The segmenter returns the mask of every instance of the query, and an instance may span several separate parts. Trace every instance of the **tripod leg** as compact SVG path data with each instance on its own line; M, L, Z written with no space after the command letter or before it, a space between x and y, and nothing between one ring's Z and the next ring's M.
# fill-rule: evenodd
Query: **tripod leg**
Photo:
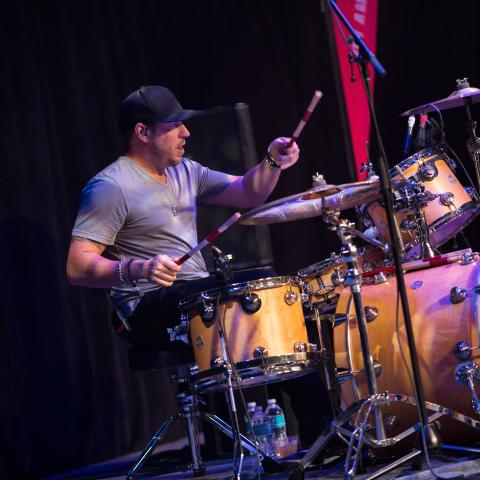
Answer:
M171 426L182 414L178 413L170 417L161 425L142 452L136 463L134 465L129 471L126 478L128 480L134 477L137 472L151 455L156 446L162 439L166 434Z
M316 440L305 455L300 462L298 462L292 470L287 480L295 480L303 478L305 469L312 463L315 458L322 450L325 446L331 439L335 432L335 425L332 421L329 428L324 430L320 436Z
M231 428L227 423L217 416L210 413L204 412L199 412L199 416L203 419L208 422L230 438L234 440L234 435ZM255 453L257 450L257 446L246 437L244 435L240 434L241 441L243 446L252 453ZM265 456L265 453L259 450L261 454Z

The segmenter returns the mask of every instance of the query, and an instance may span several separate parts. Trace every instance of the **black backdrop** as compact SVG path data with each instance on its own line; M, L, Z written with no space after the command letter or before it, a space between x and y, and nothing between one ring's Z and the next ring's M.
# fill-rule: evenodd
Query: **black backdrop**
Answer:
M243 102L250 104L257 149L260 154L274 137L291 133L316 87L326 94L301 138L302 158L298 165L284 173L272 199L300 192L310 187L311 175L318 170L333 184L350 181L340 126L340 116L320 1L194 1L172 2L120 0L20 1L2 6L0 35L2 142L0 221L1 311L0 478L34 478L139 449L160 420L173 409L172 397L165 394L165 374L133 374L128 371L124 346L108 326L108 309L103 292L70 287L65 279L65 260L80 189L93 174L114 159L121 149L114 123L120 100L141 84L163 84L172 88L185 106L199 108ZM468 76L473 86L480 86L478 17L480 5L473 0L444 4L439 2L407 0L400 2L379 2L378 56L389 75L376 83L376 106L391 166L400 161L405 122L397 116L406 109L442 97L454 90L457 77ZM277 272L292 272L326 257L339 244L318 218L270 228ZM470 161L465 149L464 110L445 111L448 139L470 168ZM478 245L476 222L465 230L474 248ZM474 105L473 116L480 117L479 108Z

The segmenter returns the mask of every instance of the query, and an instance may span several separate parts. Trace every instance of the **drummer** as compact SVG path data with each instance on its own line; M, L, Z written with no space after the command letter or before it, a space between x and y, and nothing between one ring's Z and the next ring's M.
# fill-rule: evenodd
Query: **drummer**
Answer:
M240 208L252 207L262 204L274 189L282 171L294 165L299 157L299 149L296 143L286 149L289 139L281 137L272 141L263 160L241 177L212 170L184 156L185 145L190 134L183 122L204 112L183 109L171 91L163 86L145 86L131 93L121 104L118 125L126 144L125 153L92 178L83 189L78 213L73 230L67 263L67 275L73 285L107 289L115 311L114 319L133 345L147 347L164 347L169 341L165 327L178 324L177 301L189 293L211 287L216 281L208 276L205 263L200 251L188 259L181 267L174 262L197 244L196 216L197 204L224 205Z

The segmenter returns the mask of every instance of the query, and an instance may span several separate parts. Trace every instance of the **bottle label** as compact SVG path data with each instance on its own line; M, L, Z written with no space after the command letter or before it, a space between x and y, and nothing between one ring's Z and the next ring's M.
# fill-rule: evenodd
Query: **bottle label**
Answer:
M273 428L282 428L286 426L286 423L284 415L276 415L271 417L270 418L271 427Z
M266 436L271 435L271 428L270 423L265 422L263 423L254 424L254 428L253 429L255 436Z

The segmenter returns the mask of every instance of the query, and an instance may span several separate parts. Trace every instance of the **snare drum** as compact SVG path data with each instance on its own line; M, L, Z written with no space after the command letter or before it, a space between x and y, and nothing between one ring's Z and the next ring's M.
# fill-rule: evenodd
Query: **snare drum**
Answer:
M455 263L406 273L405 278L420 372L426 401L451 409L459 414L459 421L451 419L452 412L448 411L438 418L441 424L440 436L447 442L466 442L480 437L480 413L473 407L471 394L461 377L469 361L476 365L480 363L480 298L475 289L480 283L480 262L476 260L469 264ZM397 297L396 277L391 277L387 283L362 286L362 297L367 319L367 330L377 378L378 393L388 392L413 397L414 393L409 374L411 370L410 357L403 318ZM369 397L359 333L351 293L346 288L338 301L336 317L345 319L334 328L334 343L335 361L341 384L343 407L348 406L359 399ZM396 402L381 407L388 437L394 437L418 421L417 406ZM480 382L480 368L475 365L472 369L474 383ZM427 416L437 411L427 406ZM411 447L412 435L407 442Z
M193 376L192 382L197 389L203 391L217 391L227 388L219 325L224 332L225 346L239 379L239 386L234 381L234 388L238 386L246 387L278 381L308 373L317 364L317 346L309 345L297 277L273 277L242 283L233 284L223 288L203 292L180 301L179 307L183 314L188 316L191 342L199 372Z
M432 247L438 247L450 239L465 227L479 212L479 206L474 189L470 187L464 188L457 178L454 173L455 164L442 147L438 147L422 150L407 158L390 171L390 177L398 181L403 177L416 181L425 187L428 192L439 195L432 201L427 203L422 209L425 215L430 235L430 243ZM420 254L420 250L414 218L414 214L402 211L394 213L396 218L405 247L405 259L416 259ZM387 243L391 244L391 239L388 227L386 212L381 202L377 200L365 205L360 208L361 213L368 218L378 230L379 234ZM400 176L398 169L402 172Z

